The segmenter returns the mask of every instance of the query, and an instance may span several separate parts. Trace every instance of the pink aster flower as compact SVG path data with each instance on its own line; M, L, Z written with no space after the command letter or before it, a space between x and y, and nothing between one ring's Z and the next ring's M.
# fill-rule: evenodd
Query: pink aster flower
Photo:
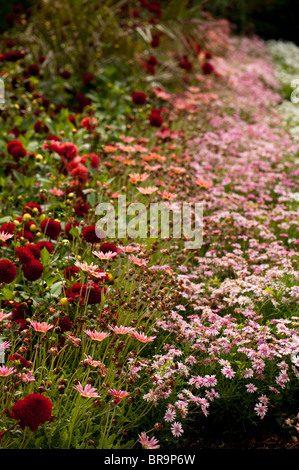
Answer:
M10 233L7 233L2 231L1 233L0 231L0 240L4 242L5 242L9 239L14 237L14 235Z
M70 334L67 334L67 339L71 341L74 345L76 347L80 347L81 341L81 339L79 338L77 338Z
M263 403L257 403L254 408L255 411L258 416L260 416L261 419L263 419L267 412L268 408L267 406L262 404Z
M174 436L176 437L180 437L184 431L182 428L182 427L181 423L177 422L174 422L171 427L171 431Z
M150 195L154 193L154 192L158 190L158 187L153 186L149 186L144 188L143 187L139 187L135 188L142 194L145 195Z
M115 252L109 251L105 253L101 252L93 251L92 253L100 259L103 260L108 260L112 259L117 256L117 253Z
M84 353L86 358L83 361L84 364L86 365L86 364L90 365L94 367L102 367L100 368L106 367L101 362L97 360L93 360L91 356Z
M110 336L110 333L103 332L99 332L94 330L84 330L85 333L92 339L96 341L101 341L105 339L106 337Z
M5 377L10 375L14 373L15 371L16 373L16 369L12 367L8 368L7 366L0 366L0 377Z
M133 327L126 327L121 325L119 326L112 326L108 325L108 326L114 333L123 335L129 333L135 330L134 329Z
M97 392L97 389L90 386L92 385L88 384L83 388L82 384L80 382L72 388L76 389L79 392L81 396L88 398L100 398L100 396Z
M108 390L108 393L115 397L115 398L120 399L127 397L129 394L129 392L120 390L118 391L115 389L112 389Z
M227 378L232 379L234 377L235 373L230 367L223 367L221 370L222 374Z
M250 393L254 393L257 389L257 387L256 387L251 383L247 384L246 385L247 391Z
M13 314L11 313L7 313L6 315L2 309L0 312L0 321L2 321L8 318Z
M139 258L135 256L131 255L128 256L128 257L130 261L139 266L144 266L150 261L148 260Z
M176 413L176 411L171 409L167 409L167 410L164 416L164 420L167 422L171 422L174 421Z
M136 252L134 251L139 251L140 249L140 247L136 246L129 245L127 246L117 246L117 248L122 250L123 252L127 253Z
M153 436L150 440L144 431L140 435L138 435L139 439L139 443L141 444L144 449L156 449L160 448L160 445L158 445L159 441Z
M130 335L131 337L143 343L147 343L152 342L156 339L156 336L148 337L143 333L139 333L135 331L131 334Z
M52 326L54 325L49 325L48 323L44 322L39 322L31 320L29 320L30 324L30 325L35 331L39 332L43 332L43 333L47 332L54 327Z
M35 377L33 375L33 370L28 371L30 372L24 373L19 373L18 376L22 381L24 383L29 383L35 381Z
M97 269L97 266L93 265L93 263L92 263L89 265L85 262L82 263L78 261L76 261L75 264L75 266L82 270L82 271L92 273Z
M8 340L9 341L0 342L0 351L4 351L7 348L11 346L11 342Z

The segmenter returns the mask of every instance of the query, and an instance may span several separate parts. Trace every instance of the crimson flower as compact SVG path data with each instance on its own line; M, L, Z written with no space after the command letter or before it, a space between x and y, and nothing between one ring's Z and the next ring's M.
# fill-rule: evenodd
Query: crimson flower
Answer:
M11 418L19 421L19 424L22 430L27 426L29 427L31 431L36 431L40 425L50 420L51 418L53 405L51 401L46 397L40 394L36 393L32 393L23 398L19 400L12 406L10 416Z

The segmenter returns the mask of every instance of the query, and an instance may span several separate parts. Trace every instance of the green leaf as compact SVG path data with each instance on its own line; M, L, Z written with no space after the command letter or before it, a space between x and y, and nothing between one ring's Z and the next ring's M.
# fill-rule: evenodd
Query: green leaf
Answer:
M162 16L162 19L165 20L173 19L174 20L181 16L189 2L189 0L171 0L165 10Z
M62 285L61 281L55 283L51 286L50 291L51 295L56 297L60 295L62 290Z
M41 252L41 261L44 266L47 266L50 258L50 253L48 251L46 247L45 247L41 250L40 254Z
M80 236L80 232L78 228L76 227L72 227L69 232L74 238L78 238Z
M14 298L14 295L13 291L12 291L7 288L3 288L2 291L2 293L4 300L9 300Z

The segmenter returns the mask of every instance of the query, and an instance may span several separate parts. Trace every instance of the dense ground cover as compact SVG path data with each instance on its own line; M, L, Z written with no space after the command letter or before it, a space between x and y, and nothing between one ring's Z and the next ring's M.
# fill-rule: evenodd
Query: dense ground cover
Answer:
M93 36L87 53L83 26L62 19L64 30L40 20L50 12L41 10L28 17L16 8L12 27L6 31L0 60L6 100L1 106L1 192L0 237L3 249L0 264L1 297L0 328L4 361L0 368L1 392L0 420L1 448L86 449L159 448L200 448L224 445L222 432L245 433L254 447L252 437L264 432L270 445L283 435L284 445L296 445L298 432L298 222L298 139L285 109L286 87L280 70L288 67L279 51L287 45L234 36L227 21L213 20L209 15L187 16L178 24L155 4L142 3L136 10L124 9L109 18L115 29ZM118 204L118 195L126 195L127 204L165 202L175 211L183 203L203 203L203 244L197 249L185 249L186 240L173 237L99 239L95 232L98 203ZM35 26L49 28L45 37ZM74 16L81 3L73 1Z

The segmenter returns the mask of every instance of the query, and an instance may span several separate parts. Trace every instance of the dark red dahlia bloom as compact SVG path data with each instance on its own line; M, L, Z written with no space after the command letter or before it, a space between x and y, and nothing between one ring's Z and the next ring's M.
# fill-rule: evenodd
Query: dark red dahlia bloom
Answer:
M22 231L17 234L17 239L19 239L23 237L24 238L30 242L31 244L34 240L34 235L29 231L25 229L25 230Z
M209 62L204 62L202 65L202 71L205 75L210 74L213 72L214 72L214 68L212 64Z
M99 251L103 253L108 253L110 251L114 253L119 253L119 249L113 244L109 242L105 242L101 244Z
M19 421L19 424L22 430L27 426L29 427L31 431L36 431L40 425L50 420L52 413L53 405L51 401L46 397L40 394L34 393L28 395L23 399L18 400L12 407L10 416L11 418Z
M9 154L13 157L15 161L17 161L21 158L25 157L27 153L21 142L17 140L13 140L7 144L7 150Z
M69 280L75 275L80 272L80 269L78 267L74 266L69 266L63 271L63 275L65 279Z
M26 247L32 254L35 259L39 260L40 258L40 250L36 245L32 244L28 244L27 246L26 244Z
M19 260L22 264L26 264L31 262L34 258L33 253L26 247L17 247L16 250L16 254Z
M17 275L16 267L15 266L11 261L4 259L5 260L0 260L0 283L9 283L13 282Z
M131 96L132 96L132 101L137 105L142 105L146 103L146 94L143 92L135 91L137 92L133 92Z
M160 113L156 110L152 110L151 114L149 117L149 121L151 125L151 126L156 127L160 127L164 121L164 120Z
M92 225L93 226L88 226L83 229L82 234L83 237L85 241L93 244L95 243L99 243L101 240L97 235L95 231L96 230L96 226Z
M61 232L61 226L60 222L56 221L53 219L44 219L41 223L41 229L42 233L43 233L51 238L51 239L56 240L59 235Z
M153 34L151 44L152 47L155 48L159 47L160 43L160 39L158 34Z
M14 354L14 355L9 357L9 360L14 361L20 361L20 363L22 366L27 368L32 367L32 362L31 362L27 360L22 356L18 354Z
M147 61L147 64L153 67L155 67L157 65L158 61L156 57L152 55L150 55Z
M186 55L184 55L182 59L181 59L179 63L179 67L187 71L191 71L193 67L191 63Z
M54 251L54 247L51 242L45 241L39 241L41 242L37 242L36 245L40 250L40 251L44 248L48 249L47 250L50 254Z
M7 233L13 234L15 231L16 227L14 223L10 222L9 223L3 224L2 225L0 231L3 231Z
M31 262L23 265L22 268L25 278L30 281L35 281L41 277L44 269L43 266L41 262L35 259L34 258Z
M33 64L29 65L29 66L27 70L29 74L29 75L34 76L38 76L40 72L40 69L38 65L36 64Z
M62 333L68 331L70 331L72 327L72 322L68 317L64 316L58 319L57 317L53 322L53 323L55 326L59 326L59 329L60 327Z
M101 302L102 294L102 290L97 284L93 283L90 283L83 285L81 293L82 301L83 303L92 304L97 304Z
M89 86L89 85L95 78L96 77L92 74L84 74L82 78L83 82L85 86Z
M83 165L77 165L71 172L71 174L72 178L76 179L77 178L83 182L86 182L88 179L88 168Z
M79 217L86 215L90 209L90 208L89 204L85 203L77 203L74 208L75 214Z
M39 120L40 121L36 121L34 125L34 129L36 133L45 133L49 132L49 127L43 122Z
M71 72L67 71L69 70L65 70L60 73L61 77L65 79L69 79L71 76L72 75Z
M92 130L96 128L98 124L98 122L96 118L92 117L86 117L81 120L81 125L88 130Z
M42 213L42 209L40 205L36 203L28 203L23 207L23 211L22 214L26 213L30 213L30 214L34 213L34 209L37 210L39 215L43 214Z

